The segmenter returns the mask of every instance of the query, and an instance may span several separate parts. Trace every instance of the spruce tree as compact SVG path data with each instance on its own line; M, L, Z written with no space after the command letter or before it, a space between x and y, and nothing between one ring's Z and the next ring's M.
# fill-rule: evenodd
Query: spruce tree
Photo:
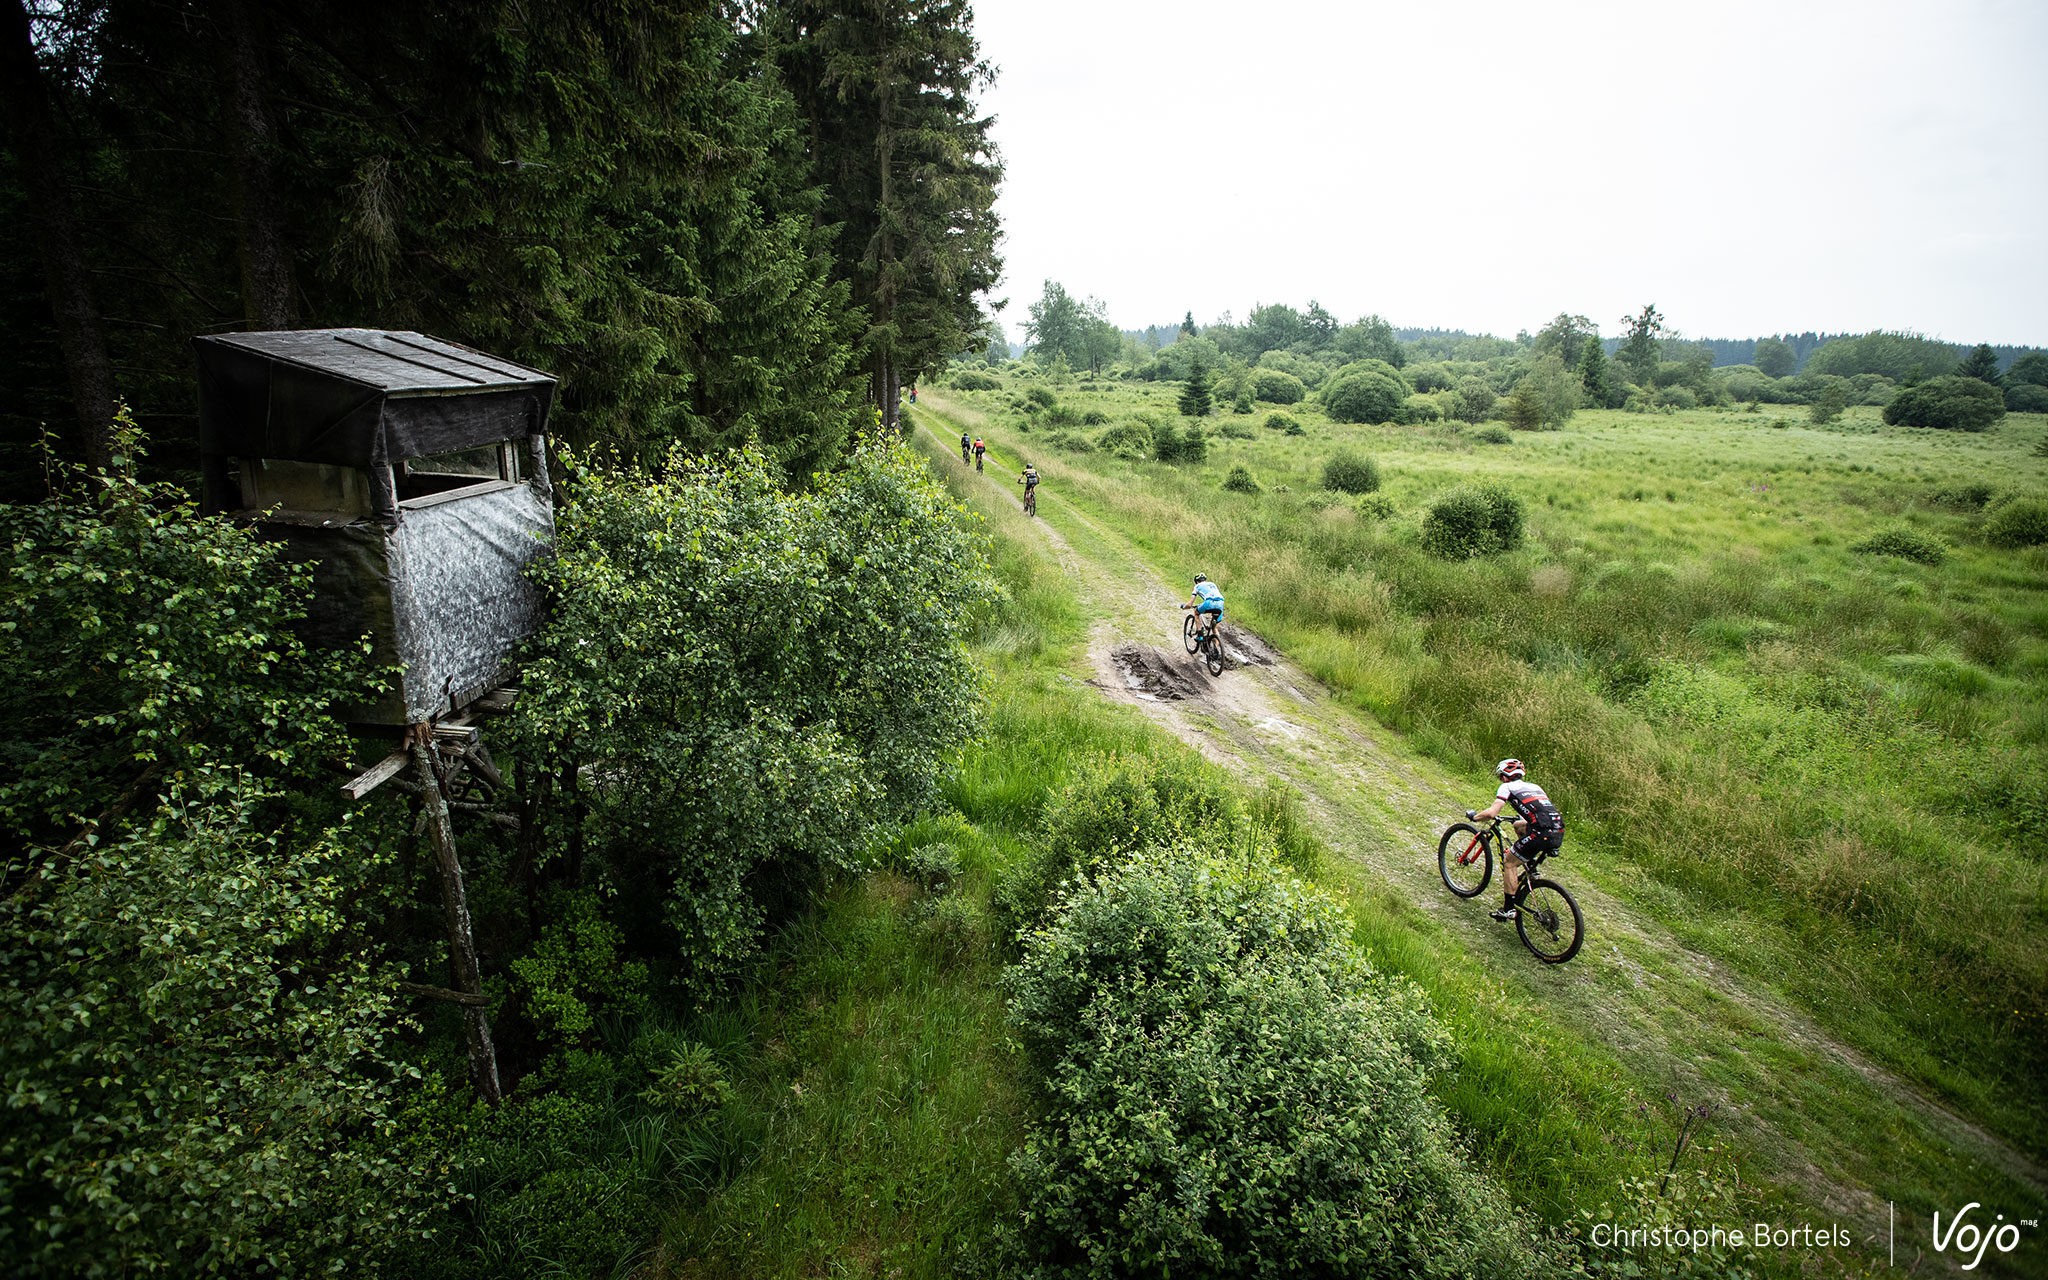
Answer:
M899 387L966 345L985 321L979 299L1000 277L994 197L1002 170L989 134L993 118L977 116L972 94L992 82L994 71L979 55L966 0L771 0L761 11L761 26L807 125L809 154L827 190L820 221L837 227L835 278L845 281L867 322L858 342L871 400L893 426Z
M1979 344L1964 360L1956 372L1960 376L1977 378L1994 386L2002 386L2002 379L1998 369L1996 353L1989 344Z
M1197 336L1197 330L1191 311L1186 312L1179 328L1179 336L1184 337Z
M1192 363L1188 377L1179 398L1178 407L1183 415L1193 418L1204 418L1211 412L1213 401L1211 378L1205 362L1198 356Z
M1610 368L1600 339L1596 336L1587 336L1584 340L1580 359L1577 365L1577 372L1584 389L1586 401L1594 407L1611 407L1613 402L1613 388Z

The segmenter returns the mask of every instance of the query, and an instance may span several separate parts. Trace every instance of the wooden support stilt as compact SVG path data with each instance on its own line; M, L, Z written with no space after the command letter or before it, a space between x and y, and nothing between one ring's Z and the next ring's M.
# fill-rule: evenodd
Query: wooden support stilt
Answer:
M451 973L454 991L479 1003L462 1002L462 1008L471 1076L479 1095L491 1106L501 1101L501 1091L460 864L458 859L451 814L434 757L431 734L418 731L411 736L410 751L423 801L425 832L434 851L439 868L450 947Z

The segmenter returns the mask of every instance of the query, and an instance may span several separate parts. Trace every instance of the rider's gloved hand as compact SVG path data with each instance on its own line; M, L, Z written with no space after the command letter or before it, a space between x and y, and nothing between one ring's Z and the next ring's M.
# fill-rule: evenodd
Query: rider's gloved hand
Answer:
M1465 815L1468 820L1476 820L1477 815L1476 811L1470 810L1465 811Z

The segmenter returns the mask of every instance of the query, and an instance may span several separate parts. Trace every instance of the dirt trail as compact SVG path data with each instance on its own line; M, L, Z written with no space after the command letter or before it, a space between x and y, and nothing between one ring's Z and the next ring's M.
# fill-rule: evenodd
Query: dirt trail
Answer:
M1899 1141L1950 1154L1957 1171L1988 1167L2040 1194L2048 1178L2026 1154L1941 1105L1833 1036L1760 983L1689 947L1651 916L1574 874L1569 852L1549 871L1573 890L1587 916L1587 941L1578 959L1554 969L1535 963L1482 903L1452 898L1439 881L1434 852L1442 828L1490 800L1485 782L1451 777L1365 714L1352 711L1247 628L1226 622L1227 670L1216 679L1182 648L1179 604L1190 588L1162 578L1129 540L1062 497L1055 464L1041 493L1038 530L1054 550L1095 617L1087 650L1091 683L1107 698L1133 705L1195 748L1246 776L1275 775L1301 792L1329 846L1458 935L1514 1001L1527 998L1615 1051L1687 1103L1716 1100L1761 1151L1775 1155L1781 1181L1801 1186L1813 1204L1884 1236L1887 1204L1845 1168L1868 1155L1858 1142L1804 1121L1817 1089L1839 1098L1846 1091ZM954 410L939 397L928 397L918 420L955 454L957 440L930 425ZM1012 473L992 467L985 480L1014 500ZM952 419L983 431L978 414Z

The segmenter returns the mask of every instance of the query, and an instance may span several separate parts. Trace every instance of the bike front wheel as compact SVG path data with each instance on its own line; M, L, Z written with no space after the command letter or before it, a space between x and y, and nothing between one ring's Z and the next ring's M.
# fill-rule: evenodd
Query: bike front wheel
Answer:
M1199 624L1195 616L1191 612L1184 620L1184 639L1187 652L1193 654L1199 651L1200 645L1200 631Z
M1550 964L1564 963L1577 955L1583 940L1583 919L1577 903L1561 885L1544 878L1532 878L1517 908L1516 924L1523 943L1538 959Z
M1024 501L1024 510L1027 515L1035 517L1036 513L1037 502L1034 493L1027 492Z
M1457 823L1448 828L1440 839L1439 848L1440 873L1446 886L1454 895L1468 899L1477 895L1488 886L1492 873L1492 853L1490 845L1478 828L1466 823Z

